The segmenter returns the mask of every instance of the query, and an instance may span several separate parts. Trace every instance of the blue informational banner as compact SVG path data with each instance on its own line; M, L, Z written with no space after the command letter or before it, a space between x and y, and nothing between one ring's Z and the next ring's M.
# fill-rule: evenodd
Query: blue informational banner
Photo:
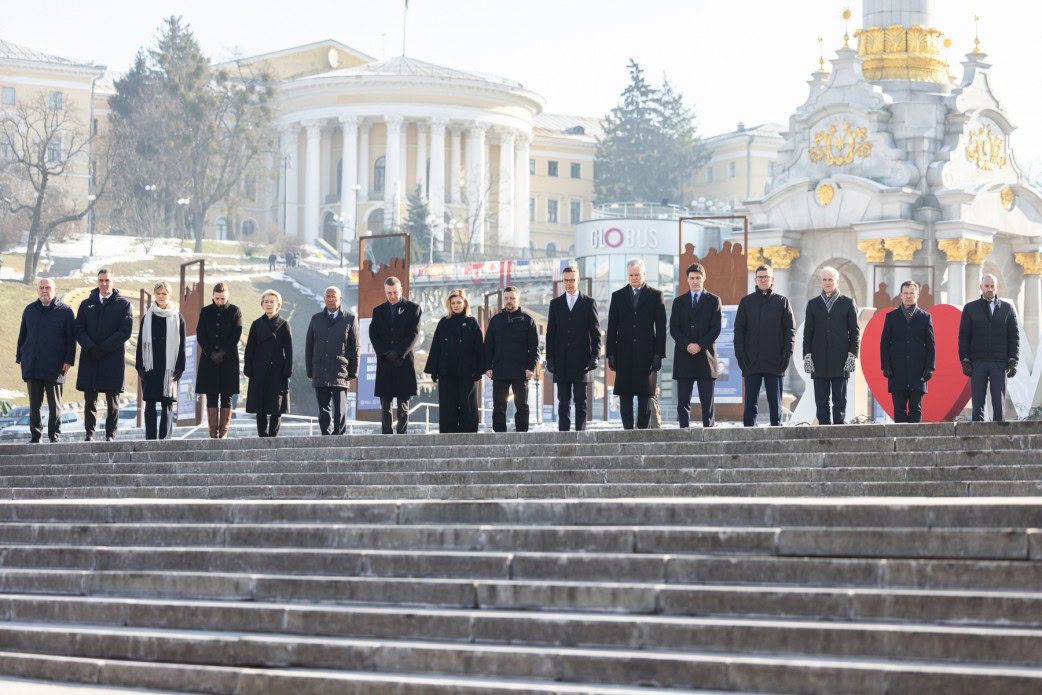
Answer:
M722 309L721 326L721 333L716 342L718 369L718 376L715 383L714 396L715 403L743 403L743 378L735 357L734 340L734 326L738 305L724 305ZM692 389L691 403L698 403L697 389Z
M377 357L373 350L369 337L369 330L372 318L364 318L359 320L360 345L359 366L357 384L358 393L357 410L380 410L380 400L374 396Z

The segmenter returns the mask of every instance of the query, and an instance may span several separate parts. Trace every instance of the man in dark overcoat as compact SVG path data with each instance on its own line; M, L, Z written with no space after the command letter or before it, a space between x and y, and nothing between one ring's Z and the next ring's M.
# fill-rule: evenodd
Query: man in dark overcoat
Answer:
M29 394L31 443L39 443L42 436L42 403L45 395L48 403L48 437L51 442L59 441L61 435L62 393L67 374L75 362L75 320L72 309L58 298L54 282L45 278L39 280L37 286L38 299L26 306L23 312L18 336L15 362L21 366L22 378L26 382Z
M550 301L546 331L546 369L550 372L557 387L559 431L569 431L571 424L570 412L573 397L575 405L575 431L584 431L587 417L587 384L592 382L601 348L601 334L596 300L579 292L579 274L576 268L568 267L562 272L563 294Z
M203 307L199 316L196 335L199 354L199 363L195 386L196 394L206 394L210 438L227 438L231 419L232 397L240 393L240 365L238 348L243 329L241 309L230 303L227 283L219 282L214 285L211 305Z
M859 348L860 332L857 316L857 308L853 299L842 294L838 287L838 271L831 267L824 267L820 273L822 293L809 301L806 309L803 340L804 370L812 376L818 423L822 425L845 423L847 385L850 374L854 371Z
M616 372L613 393L620 397L620 411L624 429L647 429L650 419L649 398L656 393L658 372L665 356L666 332L666 316L662 292L645 284L645 263L639 259L632 259L627 264L628 285L613 293L610 300L608 325L605 337L605 349L609 367ZM634 420L633 404L634 396L637 400L636 424Z
M493 430L497 432L507 431L506 416L509 393L513 392L515 407L515 431L528 432L529 424L528 386L534 376L539 357L539 344L536 323L530 314L522 310L520 303L520 293L518 287L508 286L503 291L504 309L490 319L484 340L485 364L488 369L487 374L493 385Z
M417 381L414 363L414 349L419 336L419 325L422 311L418 305L404 298L400 280L393 276L385 279L384 288L387 301L374 308L370 325L369 338L377 358L377 366L374 393L381 401L381 414L382 430L383 434L406 433L408 424L408 400L417 394ZM396 429L393 426L391 411L392 401L396 401Z
M722 324L722 305L721 298L704 289L705 269L701 264L693 263L685 270L690 291L674 298L670 318L670 333L675 342L673 369L673 379L677 381L677 402L679 427L689 428L691 395L696 384L702 413L703 427L713 427L715 423L714 396L718 368L715 342L720 335Z
M346 433L347 393L349 382L357 377L359 358L359 340L358 323L355 316L342 307L342 295L339 288L332 286L325 290L323 299L325 307L311 318L306 337L305 354L306 374L315 389L319 410L319 426L322 435L341 435Z
M928 390L927 384L936 368L935 357L935 339L931 315L917 306L919 287L914 281L908 280L901 285L901 305L885 316L880 342L881 369L888 382L888 390L892 396L894 411L894 421L898 423L919 423L922 418L922 398Z
M108 269L101 269L97 276L97 286L79 306L75 321L76 339L82 349L76 384L76 388L84 393L84 411L85 441L94 440L97 418L97 401L100 393L104 393L106 402L105 439L110 442L114 439L117 431L119 410L119 396L124 390L126 361L125 350L133 329L132 304L113 287L114 278Z
M788 298L773 291L773 269L767 265L760 265L755 271L756 289L740 301L736 314L734 339L735 357L743 373L745 401L743 423L746 427L755 427L761 384L766 391L771 426L781 426L781 401L783 377L793 355L796 329L793 311Z
M959 356L964 372L971 378L972 421L983 421L989 382L992 402L993 421L999 422L1004 420L1003 410L1006 393L1007 379L1015 376L1019 361L1020 341L1018 319L1015 307L1009 302L997 297L997 279L994 275L988 274L983 276L980 286L981 297L966 304L961 317L958 342Z

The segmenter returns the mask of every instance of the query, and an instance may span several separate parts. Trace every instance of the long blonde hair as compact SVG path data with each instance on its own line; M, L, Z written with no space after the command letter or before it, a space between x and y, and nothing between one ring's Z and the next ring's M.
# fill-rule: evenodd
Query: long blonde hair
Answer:
M455 289L450 292L445 301L445 305L449 316L455 315L454 314L451 307L451 300L456 297L461 298L464 303L463 315L468 317L471 315L470 308L470 303L465 294L463 289Z

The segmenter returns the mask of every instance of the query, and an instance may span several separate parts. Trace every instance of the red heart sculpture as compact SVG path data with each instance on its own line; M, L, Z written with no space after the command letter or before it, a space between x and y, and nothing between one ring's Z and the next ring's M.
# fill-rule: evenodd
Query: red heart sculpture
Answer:
M971 396L970 379L963 374L958 355L958 333L962 310L952 305L940 304L928 310L932 316L936 347L936 370L929 384L929 389L923 400L923 421L935 422L952 421L965 407ZM880 353L880 340L886 313L895 309L878 310L867 324L861 336L860 360L862 372L872 394L887 414L892 418L894 414L892 399L888 391L888 380L882 375Z

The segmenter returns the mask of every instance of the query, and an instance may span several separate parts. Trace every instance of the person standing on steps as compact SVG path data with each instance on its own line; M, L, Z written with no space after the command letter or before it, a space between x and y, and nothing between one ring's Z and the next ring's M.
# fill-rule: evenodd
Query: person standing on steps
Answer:
M247 394L246 413L256 414L258 437L277 437L280 428L281 416L289 412L289 380L292 372L293 358L292 336L289 322L279 315L282 304L281 294L270 288L262 294L260 303L264 313L251 324L244 352L244 374L249 380Z
M920 423L922 418L922 400L928 389L927 384L936 368L935 357L935 338L931 315L918 307L919 288L916 282L909 280L901 284L901 306L886 314L880 341L880 352L882 373L888 380L888 390L892 395L895 423Z
M990 381L993 421L1000 422L1004 420L1003 410L1006 393L1007 379L1015 376L1020 356L1020 341L1018 319L1015 306L997 296L997 278L992 274L983 275L980 286L981 297L966 304L961 315L958 344L959 356L963 371L971 380L972 421L984 421L984 410Z
M579 273L575 267L567 267L562 272L563 294L550 301L546 331L546 370L550 372L557 387L558 405L558 431L568 431L570 427L570 410L573 396L575 405L575 431L584 431L587 415L587 384L592 383L600 352L602 339L596 300L579 292Z
M330 285L324 292L324 309L312 316L306 336L305 358L306 374L315 389L319 410L319 426L322 435L342 435L346 433L347 394L349 382L357 377L359 358L359 335L357 318L342 307L342 295L339 288Z
M690 406L693 389L697 385L703 427L715 427L715 383L718 368L715 342L720 335L722 324L722 303L720 297L707 291L704 287L706 272L701 264L693 263L685 270L690 291L674 299L670 316L670 333L675 342L673 368L673 379L677 381L677 403L679 428L687 428L690 424Z
M39 443L42 436L42 403L45 395L48 403L48 440L58 442L61 435L62 393L67 374L75 363L75 320L72 309L57 297L56 285L51 279L43 278L37 282L38 299L26 306L23 312L18 336L15 362L21 366L22 379L26 382L29 394L29 414L31 443Z
M238 347L242 332L242 314L238 307L230 303L227 283L219 282L214 285L211 304L201 309L197 327L197 343L200 355L197 378L195 388L196 394L205 394L210 438L227 438L231 419L232 397L239 394L240 388Z
M105 439L111 442L115 437L118 424L119 396L124 390L126 362L125 349L133 330L133 314L131 304L113 286L114 278L108 269L101 269L97 276L97 286L79 306L75 320L76 340L81 346L81 358L75 387L84 393L84 410L85 442L94 440L97 418L97 399L104 392L106 402Z
M781 426L781 401L783 377L793 355L796 329L793 312L789 299L773 291L773 269L768 265L760 265L755 272L756 289L740 300L735 321L734 339L735 355L744 379L745 402L743 424L747 427L755 427L758 410L758 401L761 385L765 387L769 410L771 426Z
M477 384L485 367L485 355L480 324L470 314L470 304L462 288L450 292L445 303L447 314L440 319L435 331L425 369L438 386L439 420L439 433L472 433L478 431Z
M539 358L539 348L537 328L532 316L521 309L518 288L510 285L503 292L504 309L490 319L484 342L487 375L493 382L493 431L498 432L507 432L506 416L508 397L512 389L515 405L515 431L527 433L529 426L528 386L535 373Z
M374 393L381 401L382 433L407 433L409 411L408 400L417 394L417 381L414 363L414 350L419 334L419 324L422 312L417 304L403 298L401 281L393 276L385 279L384 288L387 301L374 308L370 326L370 341L377 356L377 366ZM396 422L392 422L391 407L393 401L397 401Z
M860 333L857 317L857 308L853 299L841 294L838 287L838 271L831 267L824 267L820 274L822 293L809 301L806 309L803 340L804 370L812 376L818 423L824 425L845 423L847 383L855 368L859 347Z
M177 397L177 384L185 369L185 325L177 304L171 300L172 290L168 282L162 281L153 287L153 303L141 320L136 356L136 367L141 385L144 404L144 419L146 440L167 439L171 436L174 426L174 407ZM156 407L158 403L160 410L158 429Z
M616 372L614 394L619 396L622 421L625 429L647 429L650 419L649 399L656 393L658 373L665 355L666 333L666 315L662 292L645 284L645 263L639 259L632 259L627 264L628 285L613 293L610 301L608 325L605 337L605 347L609 368ZM635 396L637 401L637 413L634 419L633 402Z

